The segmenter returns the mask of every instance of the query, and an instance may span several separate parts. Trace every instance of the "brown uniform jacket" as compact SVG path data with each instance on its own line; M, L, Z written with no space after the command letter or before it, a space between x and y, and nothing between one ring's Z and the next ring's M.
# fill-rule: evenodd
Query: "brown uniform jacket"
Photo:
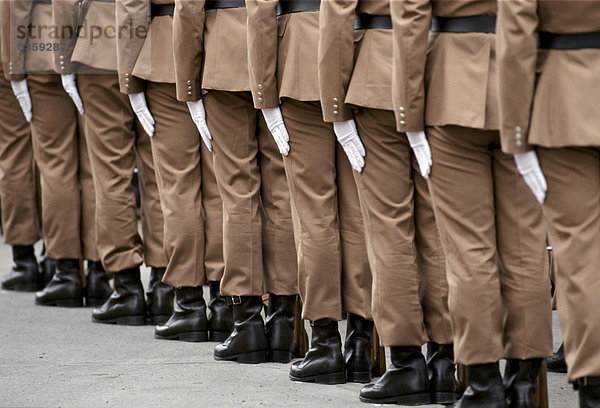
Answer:
M600 0L571 1L541 0L499 1L498 42L502 147L506 153L516 153L531 149L530 144L548 147L583 146L600 146L600 49L561 50L537 50L536 31L558 34L570 34L600 32Z
M301 101L320 101L318 73L319 11L311 11L288 14L277 17L278 0L246 0L248 12L248 51L251 89L256 108L271 108L279 105L280 98L289 98Z
M325 121L332 122L352 119L352 113L348 105L387 110L393 110L391 85L392 73L392 30L380 29L354 30L356 14L389 15L389 0L330 0L321 2L319 53L318 67L321 101Z
M201 89L238 92L250 90L248 70L247 34L246 25L247 16L245 7L210 10L205 11L205 0L175 0L176 8L174 20L174 51L176 67L175 73L178 99L182 101L193 101L201 99Z
M449 33L437 33L429 40L429 29L432 16L457 17L480 15L495 15L497 6L495 0L391 0L391 8L394 30L394 55L393 98L398 130L403 132L423 130L425 126L455 125L483 129L498 129L497 98L495 63L495 43L494 34L478 33L457 34Z
M144 84L143 80L166 83L175 83L175 73L173 47L173 17L166 15L149 19L151 4L173 4L173 0L117 0L116 11L116 21L119 32L117 39L117 65L121 92L128 94L138 93L144 91Z
M19 80L24 79L24 73L54 73L52 53L53 40L52 21L52 7L50 3L41 3L30 0L4 0L2 4L1 23L3 33L2 37L4 58L3 59L5 77L10 80Z
M53 25L58 28L56 42L59 48L54 51L54 68L57 73L66 74L75 73L78 62L87 66L104 70L117 71L117 60L116 37L118 33L116 26L115 1L75 0L52 0ZM76 30L81 27L78 36Z

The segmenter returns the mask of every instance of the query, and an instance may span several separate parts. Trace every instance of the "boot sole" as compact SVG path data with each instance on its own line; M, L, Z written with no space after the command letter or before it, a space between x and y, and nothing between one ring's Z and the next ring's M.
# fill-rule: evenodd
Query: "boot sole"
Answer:
M56 299L47 301L41 301L36 298L35 303L36 305L45 306L69 307L83 307L83 298Z
M367 383L371 382L372 378L372 374L368 371L364 372L357 372L347 371L347 382L362 383Z
M231 333L216 331L210 331L209 334L209 341L212 342L216 342L221 343L225 341L229 336Z
M170 319L171 315L152 315L149 317L149 321L151 325L163 325Z
M415 406L431 404L431 397L429 393L423 393L419 394L402 395L393 397L378 399L374 399L366 398L361 396L359 397L361 402L376 404L388 403L400 405Z
M220 361L236 361L242 364L254 364L263 363L267 362L267 351L258 351L256 352L244 353L233 355L226 357L221 357L214 355L215 360Z
M449 405L454 403L458 400L458 396L456 393L450 392L435 392L431 394L431 402L434 404Z
M96 323L109 324L125 325L134 326L141 326L146 324L146 316L128 316L118 317L110 319L99 319L92 316L92 321Z
M287 363L291 362L293 358L293 354L292 352L276 350L272 350L268 353L269 355L269 362L283 363Z
M36 282L32 284L17 284L7 285L3 284L0 286L2 290L12 291L23 292L34 292L38 290L38 286Z
M176 340L190 342L208 342L208 332L195 331L193 332L189 332L179 333L174 335L168 336L163 336L155 333L155 338L161 340Z
M321 374L313 376L303 377L296 377L290 374L289 376L290 380L300 382L313 382L319 384L332 385L337 384L341 384L346 383L346 372L338 372L340 373Z

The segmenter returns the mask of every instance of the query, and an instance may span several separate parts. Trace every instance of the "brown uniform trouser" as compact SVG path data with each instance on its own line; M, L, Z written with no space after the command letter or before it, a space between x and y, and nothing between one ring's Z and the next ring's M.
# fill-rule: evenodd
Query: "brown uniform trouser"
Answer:
M418 167L405 134L396 132L394 112L385 110L361 109L356 116L358 131L367 153L365 166L361 173L354 173L364 220L369 261L373 277L373 290L372 311L382 346L419 346L428 341L444 344L454 341L448 307L448 286L446 277L445 260L434 216L432 203L426 180L420 176Z
M185 102L179 102L176 98L176 88L174 84L149 82L146 94L148 106L155 120L155 132L151 139L152 149L164 221L164 246L168 263L163 282L175 287L198 287L207 281L219 281L223 275L224 265L223 260L222 205L215 179L211 153L204 146Z
M546 245L546 233L541 208L519 174L512 155L503 154L500 148L499 132L450 126L428 128L428 135L433 157L433 165L430 179L435 210L446 258L449 288L449 305L454 332L455 362L467 365L495 362L503 358L524 359L545 357L552 354L552 337L550 291Z
M285 98L281 108L290 138L290 153L284 160L295 217L294 221L298 252L300 293L303 303L303 318L313 321L324 318L341 320L342 310L371 319L371 275L368 263L362 217L359 201L351 167L341 147L337 142L332 125L323 121L320 102L301 102Z
M208 125L213 137L214 170L223 204L223 224L225 269L221 285L222 294L228 296L257 296L265 292L281 295L298 294L296 256L288 187L280 153L266 126L261 112L255 109L249 92L210 91L203 98L207 114Z
M80 119L72 100L64 90L59 75L51 74L28 75L27 80L32 101L33 123L33 146L35 159L40 172L41 184L42 218L43 236L46 248L46 256L53 259L76 259L81 258L94 261L99 259L96 246L94 217L95 193Z
M144 261L150 267L166 267L166 259L163 247L163 220L155 174L150 142L150 138L144 133L132 110L127 95L120 94L116 72L104 74L80 74L77 78L79 91L83 101L86 114L86 133L94 183L96 191L96 217L98 250L103 264L108 273L114 273L138 266ZM144 239L143 243L138 231L135 200L131 182L136 162L140 177L140 187L142 198L142 227Z
M0 188L2 207L2 223L4 231L4 243L11 245L32 245L40 239L38 212L36 201L36 181L31 131L29 123L25 119L23 114L10 86L10 82L4 79L3 74L0 67L0 92L3 96L0 100Z
M544 207L544 211L548 224L550 242L556 255L555 261L557 266L555 277L557 296L557 306L563 332L565 351L570 381L589 376L600 376L600 319L598 313L600 309L600 275L598 271L600 264L600 151L596 148L563 148L551 149L539 148L538 152L543 172L548 184L548 191Z

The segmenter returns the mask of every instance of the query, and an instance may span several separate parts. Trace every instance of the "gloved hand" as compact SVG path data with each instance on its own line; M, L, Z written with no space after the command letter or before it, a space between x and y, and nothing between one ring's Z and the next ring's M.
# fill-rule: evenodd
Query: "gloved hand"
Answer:
M130 100L131 105L133 110L145 131L152 138L154 131L154 126L155 122L147 106L144 92L138 92L140 93L132 94L128 95Z
M78 92L77 88L74 74L64 74L66 75L61 75L61 79L63 87L67 93L73 101L80 115L84 115L84 110L83 103Z
M287 156L290 150L289 143L289 135L285 126L279 106L274 108L260 109L265 119L267 126L275 141L281 154Z
M543 204L546 198L547 184L545 177L542 171L535 151L530 151L526 152L513 154L516 164L518 170L525 182L531 190L539 203Z
M407 137L410 145L414 153L418 163L420 170L421 175L426 179L430 178L429 177L432 165L432 155L430 147L424 131L419 131L417 132L407 132Z
M336 135L338 141L342 146L348 158L353 169L358 172L361 172L365 164L364 158L366 153L357 131L355 121L353 120L346 120L348 121L336 122L333 123L334 132Z
M191 102L187 102L188 108L190 112L192 118L199 132L202 139L208 150L212 152L212 146L211 142L212 138L210 131L207 125L205 108L201 99L200 100Z
M11 87L16 98L22 110L24 115L27 122L32 122L32 105L31 100L28 89L27 80L22 80L20 81L11 81Z

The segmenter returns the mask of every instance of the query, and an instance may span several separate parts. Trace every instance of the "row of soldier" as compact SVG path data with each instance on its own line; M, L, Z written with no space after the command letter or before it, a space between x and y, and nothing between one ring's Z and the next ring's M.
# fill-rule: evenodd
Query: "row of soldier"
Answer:
M438 403L464 408L530 407L542 359L552 354L550 290L546 246L549 241L557 255L556 291L570 381L579 389L581 407L600 407L600 292L594 269L599 263L598 155L600 51L600 6L597 1L393 0L165 0L7 0L2 2L2 57L5 93L11 88L32 131L9 98L3 98L2 164L2 204L7 243L12 244L16 267L2 283L4 289L36 289L37 265L32 245L37 240L32 153L40 173L43 235L48 273L36 304L66 306L91 305L93 322L140 325L151 319L157 338L217 342L214 358L242 363L291 362L294 343L294 310L298 293L302 301L302 317L312 323L311 349L290 367L290 379L324 384L372 381L368 349L374 321L381 345L390 348L391 365L383 376L360 391L361 401L407 405ZM139 235L131 180L136 166L140 175L143 234ZM454 362L467 367L467 390L458 400ZM152 268L150 287L145 298L139 271L142 262ZM349 319L343 354L338 324L344 311ZM261 315L264 294L270 294L265 321ZM201 289L207 283L212 294L207 306ZM84 286L80 271L80 260L88 261ZM501 359L508 360L503 378L498 367ZM420 351L428 343L427 359Z

